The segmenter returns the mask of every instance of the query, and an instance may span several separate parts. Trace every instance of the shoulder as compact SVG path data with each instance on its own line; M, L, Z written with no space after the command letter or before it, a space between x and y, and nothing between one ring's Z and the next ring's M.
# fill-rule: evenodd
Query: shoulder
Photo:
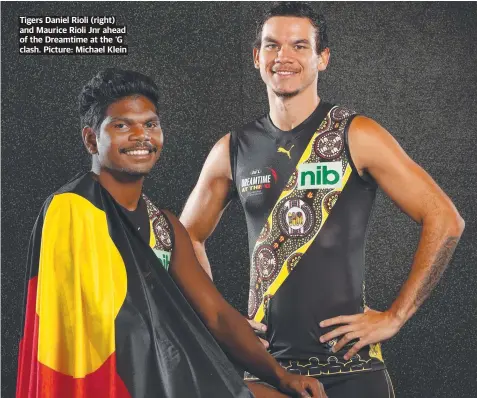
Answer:
M166 209L160 209L160 210L168 219L174 227L178 224L182 225L177 217L170 211Z
M357 112L351 108L347 106L338 104L334 104L326 102L324 102L323 105L326 115L325 120L336 122L341 122L339 123L345 122L345 123L349 120L357 116Z
M99 197L100 191L100 185L93 178L91 173L80 173L58 189L47 199L48 207L62 208L75 207L79 212L82 209L88 209L91 207L95 208L100 211L102 210L101 201Z
M332 117L339 120L342 120L353 115L356 115L357 113L354 109L350 107L345 105L328 103L324 103L323 105L327 108L329 109L328 113L331 113Z
M83 173L68 182L47 198L43 205L42 212L43 217L45 217L65 223L74 221L77 222L84 217L95 220L94 222L106 221L106 214L103 208L101 197L101 186L92 177L90 173Z
M224 178L231 179L231 159L233 158L234 148L231 141L235 139L232 138L233 134L229 132L218 140L212 148L208 155L204 165L202 175L201 173L201 178L213 179L220 178Z
M232 137L236 137L239 139L244 137L249 134L254 134L258 131L264 130L268 119L268 117L266 114L256 119L241 125L231 130Z
M382 135L382 133L386 131L381 125L371 118L364 115L358 114L353 119L350 126L350 133L359 134L366 138Z
M176 215L175 215L170 211L166 209L161 209L162 214L166 217L174 231L175 232L179 230L184 230L185 232L185 228Z
M95 184L95 181L92 176L93 176L92 172L86 172L88 173L81 172L76 175L68 181L62 186L54 192L54 195L65 193L80 193L87 190L93 185Z
M61 193L56 193L52 195L46 200L42 211L42 215L45 221L49 225L55 225L59 224L66 225L85 226L99 228L99 225L107 224L107 217L105 212L96 206L88 199L74 192L65 192Z
M164 215L169 223L173 233L174 238L174 243L181 242L186 238L190 239L187 231L184 226L178 218L173 213L168 210L164 209L161 209L161 211Z
M221 137L215 144L211 151L211 154L213 151L224 152L229 152L229 148L232 134L234 134L232 132L228 132L228 133Z
M350 122L349 133L349 138L355 146L367 148L390 144L396 142L389 132L376 121L368 117L362 115L358 115Z
M233 128L216 143L217 146L222 144L228 147L232 146L233 147L236 143L236 141L241 139L250 133L255 134L256 132L264 129L264 126L267 120L267 115L264 115L256 119L245 124L240 125Z
M353 123L355 119L361 117L361 115L351 108L346 106L326 103L324 105L327 110L326 115L322 121L319 129L330 130L338 130L343 132L347 141L347 136L350 130L350 127Z
M358 168L368 168L378 164L383 164L388 162L396 156L404 155L404 152L396 140L386 129L373 119L360 115L354 118L351 123L349 129L349 144L355 163Z

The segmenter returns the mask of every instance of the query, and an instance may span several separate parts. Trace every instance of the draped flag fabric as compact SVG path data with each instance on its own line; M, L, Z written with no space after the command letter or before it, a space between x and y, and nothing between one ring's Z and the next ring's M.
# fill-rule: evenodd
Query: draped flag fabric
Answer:
M34 226L29 247L23 334L20 342L17 387L17 398L76 398L99 397L122 398L172 397L253 397L227 358L184 297L166 270L174 247L174 236L167 218L145 197L152 228L149 247L135 230L121 208L91 174L87 173L69 183L47 200Z

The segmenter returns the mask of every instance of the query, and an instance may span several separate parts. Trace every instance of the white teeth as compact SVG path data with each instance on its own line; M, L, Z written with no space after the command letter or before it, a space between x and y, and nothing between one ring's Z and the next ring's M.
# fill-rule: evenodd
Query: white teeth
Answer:
M128 151L127 154L128 155L132 156L145 155L149 154L149 151L147 150L134 150L132 151Z
M278 75L291 75L295 73L296 72L284 71L280 71L276 73L280 74Z

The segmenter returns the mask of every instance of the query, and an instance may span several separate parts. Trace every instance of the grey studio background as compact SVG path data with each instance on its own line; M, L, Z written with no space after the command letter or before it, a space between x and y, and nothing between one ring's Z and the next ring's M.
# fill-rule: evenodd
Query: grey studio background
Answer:
M161 206L179 214L197 179L205 157L215 142L229 130L264 114L268 108L265 87L251 62L251 44L254 38L255 17L270 4L264 3L2 3L2 397L13 397L16 383L17 346L20 335L26 251L31 230L44 199L78 172L89 169L90 161L81 144L76 98L83 84L100 69L111 66L137 70L153 77L162 89L160 114L166 140L162 158L146 183L147 193ZM477 79L477 5L469 3L315 3L327 17L332 57L328 70L320 75L319 92L324 100L349 106L377 120L391 132L413 159L425 168L452 199L466 221L466 230L449 269L431 297L395 338L384 344L384 354L397 396L406 398L475 397L477 389L477 293L476 217L475 126ZM119 24L127 24L129 56L31 56L18 54L18 16L113 15ZM384 311L392 303L408 273L419 235L419 227L397 209L388 198L379 192L372 219L367 246L366 294L370 307ZM216 284L229 302L245 314L248 288L248 257L245 221L239 203L232 203L207 245Z

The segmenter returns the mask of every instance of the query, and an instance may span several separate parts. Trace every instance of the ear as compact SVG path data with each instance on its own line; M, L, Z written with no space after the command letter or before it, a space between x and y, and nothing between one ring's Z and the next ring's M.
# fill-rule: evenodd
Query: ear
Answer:
M322 71L326 70L327 67L330 59L330 52L329 48L325 48L319 55L318 66L318 71Z
M259 49L255 47L253 49L253 56L254 66L257 70L258 69L260 68L259 57Z
M85 126L82 131L82 134L83 142L88 152L92 155L96 154L98 153L97 144L97 138L96 134L92 128L88 126Z

